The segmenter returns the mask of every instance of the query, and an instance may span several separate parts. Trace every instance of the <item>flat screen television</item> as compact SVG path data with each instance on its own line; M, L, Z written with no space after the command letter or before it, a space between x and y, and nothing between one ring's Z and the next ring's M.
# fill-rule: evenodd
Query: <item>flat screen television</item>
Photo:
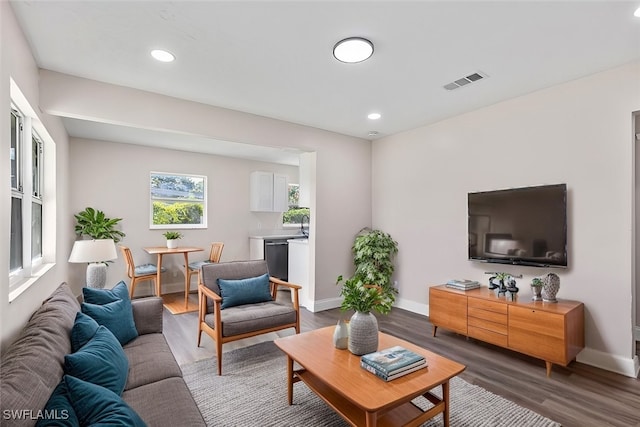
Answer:
M567 195L566 184L558 184L490 191L468 193L468 259L487 262L545 267L567 267Z

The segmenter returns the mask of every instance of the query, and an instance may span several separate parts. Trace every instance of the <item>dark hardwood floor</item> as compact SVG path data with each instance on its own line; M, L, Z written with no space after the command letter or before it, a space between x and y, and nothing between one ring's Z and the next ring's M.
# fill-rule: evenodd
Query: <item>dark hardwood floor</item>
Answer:
M411 342L466 365L466 369L460 376L467 381L480 386L507 399L556 421L567 427L606 426L640 427L640 380L623 376L573 361L567 368L554 366L551 378L546 378L545 363L539 360L439 329L436 337L432 337L432 327L427 317L395 308L386 316L377 315L380 330ZM174 354L180 364L215 356L213 341L203 333L201 348L196 347L197 323L197 312L173 316L165 309L164 321L165 334ZM336 309L315 313L302 309L302 332L325 326L334 325L341 316L348 318L349 314ZM274 338L275 334L224 345L224 351ZM292 329L278 334L285 335L293 333Z

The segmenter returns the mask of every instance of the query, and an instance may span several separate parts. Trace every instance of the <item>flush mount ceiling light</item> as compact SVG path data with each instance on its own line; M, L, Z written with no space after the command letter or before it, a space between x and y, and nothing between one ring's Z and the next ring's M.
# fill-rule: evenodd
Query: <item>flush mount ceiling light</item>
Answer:
M640 6L639 8L635 10L634 15L636 17L640 17Z
M171 53L167 51L163 50L156 49L151 51L151 56L157 60L163 62L171 62L175 60L175 56Z
M377 120L381 118L381 114L379 113L371 113L366 117L371 120Z
M365 60L372 56L374 49L373 45L369 40L359 37L350 37L340 41L334 46L333 51L334 57L341 62L350 63L357 63Z

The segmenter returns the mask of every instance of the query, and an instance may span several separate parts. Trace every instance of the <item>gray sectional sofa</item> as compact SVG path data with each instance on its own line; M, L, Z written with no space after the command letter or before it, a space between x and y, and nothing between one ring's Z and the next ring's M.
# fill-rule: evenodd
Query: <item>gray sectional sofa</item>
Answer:
M32 426L45 417L53 416L43 412L52 393L61 381L64 374L65 355L73 352L70 335L80 304L67 284L62 283L33 315L17 339L3 355L0 370L0 426ZM182 373L162 333L163 323L162 317L163 307L161 298L151 297L131 301L133 316L138 337L123 346L129 366L122 398L140 417L149 426L205 426L204 421L194 400L182 377Z

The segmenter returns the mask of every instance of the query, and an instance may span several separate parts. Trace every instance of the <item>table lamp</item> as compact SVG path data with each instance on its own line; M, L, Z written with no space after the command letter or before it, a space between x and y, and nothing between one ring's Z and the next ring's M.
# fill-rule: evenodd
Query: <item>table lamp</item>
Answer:
M72 263L88 263L86 274L86 286L94 288L104 288L106 281L106 270L107 266L105 262L116 259L117 255L116 247L113 239L97 239L93 240L81 240L75 241L68 261Z

